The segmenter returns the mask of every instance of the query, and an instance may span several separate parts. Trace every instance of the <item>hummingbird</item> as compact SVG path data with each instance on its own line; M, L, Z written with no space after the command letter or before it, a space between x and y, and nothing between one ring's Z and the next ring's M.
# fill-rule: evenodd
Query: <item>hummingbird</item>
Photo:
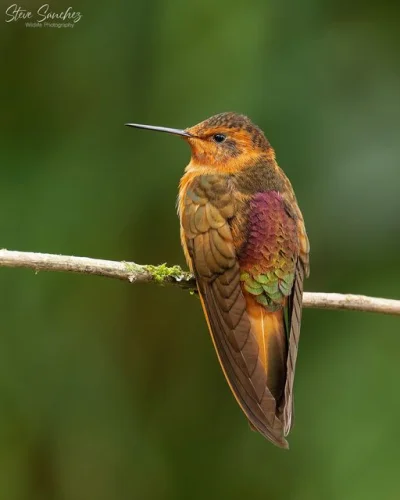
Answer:
M196 280L202 306L214 346L222 369L231 390L251 427L280 448L288 448L287 436L293 425L293 386L300 331L302 308L303 281L309 274L309 243L302 214L299 208L291 183L277 163L274 150L261 129L246 116L228 111L211 117L190 128L180 129L129 123L128 126L178 135L190 145L191 159L179 184L178 206L181 242L187 263Z

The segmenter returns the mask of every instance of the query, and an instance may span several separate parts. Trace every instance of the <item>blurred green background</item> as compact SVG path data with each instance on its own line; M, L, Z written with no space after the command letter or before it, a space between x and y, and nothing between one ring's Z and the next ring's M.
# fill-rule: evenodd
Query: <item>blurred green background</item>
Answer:
M145 263L184 264L175 209L178 181L189 158L188 148L180 139L126 128L122 124L131 121L187 128L214 113L233 110L247 114L265 130L295 188L311 240L311 275L305 290L347 292L399 298L400 124L399 2L348 2L333 0L294 2L185 1L83 2L52 2L51 8L58 11L70 5L84 17L73 29L27 29L22 22L1 23L1 142L0 223L1 246L9 249L77 255ZM183 291L82 276L2 268L0 294L0 500L220 499L338 500L400 499L400 327L399 318L348 312L304 311L296 386L296 425L290 437L290 452L280 450L249 429L221 374L198 300ZM42 4L37 0L19 5L34 11ZM3 11L13 2L1 0Z

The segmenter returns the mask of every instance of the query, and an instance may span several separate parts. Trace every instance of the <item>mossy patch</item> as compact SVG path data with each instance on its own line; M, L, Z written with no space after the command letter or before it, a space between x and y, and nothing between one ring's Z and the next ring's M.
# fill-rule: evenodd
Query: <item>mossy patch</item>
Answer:
M132 275L132 281L136 280L135 279L135 275L139 275L145 273L149 273L157 284L163 284L171 278L177 281L187 281L191 279L190 273L183 271L181 267L177 265L170 267L166 265L166 263L157 266L153 265L140 265L130 262L122 262L125 266L127 271Z
M146 265L142 267L150 273L153 277L156 283L161 284L165 282L167 278L173 278L178 281L188 280L190 276L189 273L184 272L181 267L177 265L169 267L164 263L158 266L150 265Z

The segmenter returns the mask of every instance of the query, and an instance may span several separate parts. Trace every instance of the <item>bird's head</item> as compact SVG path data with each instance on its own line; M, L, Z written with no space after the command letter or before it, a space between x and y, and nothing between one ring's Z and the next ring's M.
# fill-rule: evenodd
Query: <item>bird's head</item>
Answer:
M219 114L207 119L192 127L182 130L155 126L136 124L126 124L129 126L179 135L190 145L192 158L189 166L193 169L207 170L218 169L227 172L235 172L245 168L261 156L270 159L274 159L274 152L261 129L251 122L249 118L243 115L229 112Z

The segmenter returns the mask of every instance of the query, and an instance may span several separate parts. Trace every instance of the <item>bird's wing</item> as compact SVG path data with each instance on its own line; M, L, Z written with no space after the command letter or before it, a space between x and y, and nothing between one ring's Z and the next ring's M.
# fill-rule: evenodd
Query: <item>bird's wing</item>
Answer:
M301 217L297 219L297 224L299 239L299 255L297 259L292 290L291 294L288 301L289 327L289 344L287 360L287 371L285 389L283 415L284 429L284 434L287 435L293 426L294 419L293 387L300 332L302 311L303 291L303 286L304 278L309 276L309 255L310 247L303 219Z
M291 291L292 277L281 278L277 268L277 280L272 277L270 284L258 271L257 262L253 267L251 261L239 247L234 234L236 230L232 226L237 210L235 199L232 195L223 176L208 176L198 176L188 188L180 204L182 235L182 240L189 263L197 279L200 296L211 334L223 371L240 406L253 426L266 437L279 446L288 447L283 435L284 422L280 410L280 403L276 395L279 390L282 394L286 375L287 342L283 318L283 307ZM260 275L262 292L255 288L253 280ZM274 293L275 280L278 285L279 301ZM243 223L250 221L247 215ZM255 256L260 250L255 248ZM253 232L258 231L254 225Z

